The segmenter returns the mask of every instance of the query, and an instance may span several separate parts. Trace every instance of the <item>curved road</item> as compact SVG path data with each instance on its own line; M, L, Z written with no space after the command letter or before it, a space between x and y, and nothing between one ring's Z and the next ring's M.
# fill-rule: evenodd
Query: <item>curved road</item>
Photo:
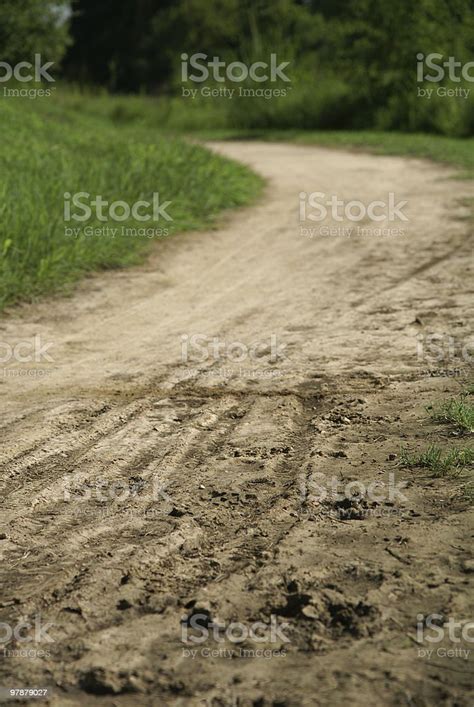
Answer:
M426 375L432 364L422 338L436 332L467 342L472 259L465 199L472 189L447 169L421 160L368 155L283 144L237 142L212 144L212 149L247 163L269 180L264 195L256 206L227 215L213 231L180 235L158 244L145 267L89 277L72 297L15 309L1 322L3 342L38 341L50 347L35 361L3 365L1 383L2 488L0 621L11 626L35 619L44 630L31 642L4 643L0 686L50 687L49 705L74 705L469 705L468 660L423 654L433 644L417 644L417 614L437 613L468 621L469 518L457 480L431 478L397 466L400 445L424 446L441 432L424 420L423 405L458 390L457 378ZM406 221L312 221L309 203L300 221L300 194L318 191L343 201L405 200ZM183 643L181 618L191 621L200 613L201 626L224 625L204 643ZM232 630L246 634L258 620L263 641L232 642ZM349 486L379 491L360 501L339 493ZM445 367L465 369L464 361L453 356ZM222 651L261 650L251 658ZM399 229L383 236L376 229Z

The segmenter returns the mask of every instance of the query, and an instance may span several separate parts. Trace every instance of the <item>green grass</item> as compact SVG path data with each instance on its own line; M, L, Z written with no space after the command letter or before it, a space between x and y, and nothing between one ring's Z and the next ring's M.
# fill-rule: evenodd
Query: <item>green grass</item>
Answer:
M474 449L470 448L442 450L439 446L431 445L424 451L420 453L413 453L406 449L402 449L400 453L400 466L412 468L417 467L429 469L434 476L444 476L451 472L460 473L467 467L472 466L474 462Z
M472 469L474 465L474 449L469 447L444 449L432 443L427 449L421 452L412 452L406 448L401 449L399 457L399 465L403 467L428 469L432 476L439 477L450 475L461 475L463 482L462 496L470 501L474 500ZM432 420L454 425L457 430L464 433L469 433L473 431L474 421L474 408L468 397L474 393L474 384L468 384L459 397L428 405L425 409Z
M0 98L2 138L0 151L0 310L20 300L30 300L49 292L69 290L81 276L96 270L122 267L139 262L150 249L150 239L146 237L65 236L65 227L82 225L64 222L64 193L87 192L93 197L98 194L109 202L120 200L130 204L143 199L149 201L154 192L159 192L161 201L172 201L169 211L174 221L154 224L169 229L169 233L208 226L222 209L246 204L256 197L262 186L262 180L245 167L210 153L196 143L196 139L256 139L320 145L331 147L429 158L462 168L465 176L474 177L474 139L457 139L438 136L374 132L275 130L229 130L226 103L203 101L195 104L178 99L159 99L137 96L109 96L105 92L87 93L58 85L55 96L39 99ZM117 224L126 228L149 226L131 219ZM104 224L94 217L86 226L118 226L114 221ZM182 141L190 135L194 142Z
M374 131L361 131L246 129L230 128L229 100L185 100L178 98L156 98L141 96L110 96L106 92L84 93L70 87L61 87L55 100L66 109L73 109L110 120L116 124L138 124L159 129L165 132L179 134L186 133L203 140L222 139L234 140L245 139L252 140L283 141L353 150L369 151L376 154L409 156L426 158L464 169L466 177L474 178L474 138L459 139L432 134L416 134Z
M41 111L50 110L51 105L64 111L72 111L109 121L116 125L138 125L168 133L179 134L208 129L210 125L215 129L224 129L228 123L226 103L221 101L204 100L189 100L171 97L155 97L143 95L130 95L110 94L104 89L95 89L83 90L72 85L59 85L53 100L43 101L38 107Z
M459 431L470 433L474 432L474 405L469 399L468 394L463 394L457 398L453 398L440 404L432 404L427 407L427 412L434 421L453 424Z
M222 209L247 203L257 195L263 181L244 166L211 153L202 147L161 133L155 128L137 121L112 120L109 116L90 111L80 100L57 101L51 97L34 100L11 98L0 99L2 137L0 147L0 309L21 300L30 300L48 292L68 290L79 277L94 270L123 267L140 261L150 248L150 236L86 236L83 229L78 237L66 236L65 227L117 227L156 228L168 229L170 235L178 231L207 227ZM154 192L159 192L160 200L173 202L167 210L173 220L140 222L131 218L119 223L109 218L103 223L94 215L85 223L64 222L64 192L89 192L91 201L97 194L110 202L121 200L131 205L138 200L151 201Z

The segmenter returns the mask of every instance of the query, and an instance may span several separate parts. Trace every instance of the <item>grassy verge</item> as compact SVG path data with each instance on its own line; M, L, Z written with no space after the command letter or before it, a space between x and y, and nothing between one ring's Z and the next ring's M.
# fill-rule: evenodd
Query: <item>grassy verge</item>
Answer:
M212 154L197 145L182 141L183 134L200 139L251 139L282 141L428 158L464 169L462 176L474 177L474 139L458 139L429 135L367 132L230 130L226 128L228 118L222 104L203 102L199 107L183 101L84 93L59 86L55 97L36 100L14 98L0 100L3 135L0 151L0 309L19 300L32 299L47 292L68 290L79 277L94 270L121 267L136 263L145 255L154 236L149 234L124 236L107 234L104 226L119 227L118 234L151 225L131 218L118 222L107 217L105 224L94 212L87 223L65 222L65 193L88 192L91 202L97 194L108 202L123 201L130 205L139 200L151 201L153 193L159 192L161 202L172 201L168 212L174 220L157 223L156 236L207 226L221 209L248 203L258 194L263 181L245 167ZM82 229L78 236L67 235L66 227ZM86 235L84 226L98 230L102 235ZM213 124L212 131L202 128Z
M367 151L377 154L409 156L427 158L463 169L466 176L474 178L474 138L458 139L432 134L414 134L390 132L360 131L245 129L232 128L228 108L228 100L197 100L193 101L176 98L156 98L136 96L112 96L105 93L82 93L69 87L62 87L54 101L65 110L72 110L109 120L115 124L137 124L169 133L178 134L185 133L202 140L223 139L236 140L240 139L290 142L319 145L344 149Z
M44 293L68 289L79 277L94 270L122 267L139 261L145 254L152 239L184 230L206 227L221 209L248 203L258 192L263 181L244 166L213 154L198 145L170 137L139 121L116 121L105 115L81 109L81 104L62 103L51 98L34 101L15 98L1 100L2 140L0 146L0 309L21 299L31 300ZM91 196L80 199L90 206L97 194L108 202L123 201L130 207L140 199L152 203L154 193L159 192L159 202L171 201L165 211L173 220L169 221L158 211L159 221L154 220L151 209L142 208L139 215L148 215L151 220L145 222L131 217L118 221L111 217L108 207L99 211L93 206L91 217L84 221L67 220L65 205L71 195L86 191ZM71 213L84 216L83 210L73 207ZM121 218L126 212L119 208L117 212ZM72 234L66 228L81 228Z

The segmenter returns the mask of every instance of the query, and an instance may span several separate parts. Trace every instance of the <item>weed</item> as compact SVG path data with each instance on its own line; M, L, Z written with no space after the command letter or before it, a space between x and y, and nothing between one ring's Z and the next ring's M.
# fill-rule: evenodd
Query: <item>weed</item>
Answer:
M461 431L472 433L474 430L474 404L467 398L470 393L466 393L457 398L453 398L440 404L430 404L426 409L432 419L439 422L450 423L454 425Z
M434 476L445 476L450 472L459 473L474 463L474 449L470 448L460 449L451 449L444 451L439 447L435 445L431 445L428 449L420 453L412 453L406 449L402 449L400 453L400 466L412 468L415 467L427 468L432 472Z

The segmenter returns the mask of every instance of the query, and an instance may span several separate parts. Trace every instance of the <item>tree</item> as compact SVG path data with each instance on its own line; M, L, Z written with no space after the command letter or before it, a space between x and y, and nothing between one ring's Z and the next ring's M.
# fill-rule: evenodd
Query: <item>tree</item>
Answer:
M58 0L0 0L0 60L12 64L22 61L30 61L35 54L41 54L42 59L57 62L61 61L69 42L68 19L69 3Z
M149 90L167 80L171 71L164 46L156 44L152 29L153 18L159 10L164 11L174 0L100 0L73 0L72 7L71 34L74 42L65 60L65 69L69 78L84 83L100 84L113 91L137 92L145 89Z

